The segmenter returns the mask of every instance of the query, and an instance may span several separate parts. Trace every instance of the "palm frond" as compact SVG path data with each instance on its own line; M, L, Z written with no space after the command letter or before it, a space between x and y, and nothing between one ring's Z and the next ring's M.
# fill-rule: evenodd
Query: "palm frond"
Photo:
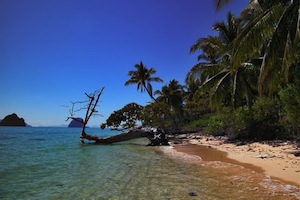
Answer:
M298 29L299 10L300 4L298 0L297 3L291 5L286 8L279 19L279 23L277 25L270 41L269 41L261 71L259 79L259 91L261 95L265 94L270 92L271 93L277 90L282 81L282 77L286 76L281 72L284 72L283 68L283 64L287 62L283 60L287 57L283 56L288 53L284 51L289 51L289 39L291 44L294 40ZM297 6L294 5L297 4Z
M225 100L229 93L230 95L229 87L231 80L231 73L227 71L224 70L224 75L219 79L217 83L210 92L210 103L212 108L218 108L221 106L221 102Z
M195 44L192 45L189 52L192 53L193 53L197 51L201 50L206 47L204 46L210 45L213 49L217 50L222 48L223 45L219 37L215 36L210 36L206 37L202 37L197 40Z
M274 27L276 26L277 22L278 16L280 16L284 10L281 6L277 6L264 12L257 17L248 24L242 31L234 41L232 46L233 52L231 62L231 66L235 69L239 67L242 63L247 62L251 58L259 57L257 49L261 49L266 42L270 39L274 31Z
M218 11L226 4L232 1L233 0L214 0L214 3L217 11Z
M148 88L146 88L150 96L151 98L153 94L152 88L152 85L148 82L147 87Z
M188 73L186 77L186 82L193 80L198 80L202 83L204 83L208 78L213 76L221 70L221 68L219 64L201 63L197 63L199 64L194 65L190 71Z
M157 77L150 77L148 80L151 82L163 82L163 80L161 78Z
M219 82L228 72L228 70L223 70L221 71L207 80L202 84L201 85L199 88L199 92L201 93L206 92L211 92L212 89L214 91Z

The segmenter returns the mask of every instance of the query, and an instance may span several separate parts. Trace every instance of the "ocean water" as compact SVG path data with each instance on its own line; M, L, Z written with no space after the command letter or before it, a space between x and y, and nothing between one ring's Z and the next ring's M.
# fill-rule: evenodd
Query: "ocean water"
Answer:
M21 127L0 127L0 199L104 199L126 199L130 200L139 199L153 200L176 199L294 199L299 198L299 190L293 186L274 181L269 178L241 168L220 163L202 163L198 158L177 153L169 147L147 147L148 139L140 139L109 145L103 145L79 144L80 129L74 128L43 128ZM89 134L101 136L106 136L119 133L115 131L95 129L86 129ZM237 170L233 173L225 172Z

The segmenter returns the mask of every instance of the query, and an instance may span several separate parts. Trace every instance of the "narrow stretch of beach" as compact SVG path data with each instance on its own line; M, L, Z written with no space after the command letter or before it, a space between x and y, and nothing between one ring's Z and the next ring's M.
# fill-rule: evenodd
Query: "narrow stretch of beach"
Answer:
M239 165L252 170L258 173L261 173L284 182L290 184L300 187L300 157L295 155L299 154L300 150L296 148L296 145L289 142L277 141L269 144L256 142L254 143L242 143L240 144L226 143L224 138L220 137L197 136L193 135L187 135L186 139L182 140L183 143L174 145L175 149L180 152L199 156L204 161L220 161Z

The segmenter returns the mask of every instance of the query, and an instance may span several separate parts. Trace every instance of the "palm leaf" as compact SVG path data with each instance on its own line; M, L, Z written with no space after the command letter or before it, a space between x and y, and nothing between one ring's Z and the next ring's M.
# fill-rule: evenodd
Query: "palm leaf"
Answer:
M232 1L233 0L214 0L214 3L217 11L218 11L226 4Z
M298 29L297 24L298 25L300 1L296 1L298 2L292 4L286 8L279 19L279 22L271 39L269 43L261 70L259 81L259 91L261 95L265 94L270 92L271 93L278 90L279 85L282 81L282 77L286 76L282 73L285 71L283 65L288 62L284 60L287 59L286 53L289 53L289 43L291 44L294 40Z
M229 74L228 70L223 70L221 71L207 80L199 87L199 91L195 92L197 93L201 93L210 92L214 93L219 86L220 86L219 84L223 82L219 80L222 80L224 76L227 76L228 72Z
M210 94L210 98L211 106L214 107L218 108L221 104L221 100L222 102L228 94L230 94L229 90L228 90L230 83L230 81L231 73L227 71L227 73L223 72L226 73L219 79L217 83L214 87Z
M243 30L233 42L232 49L233 47L233 52L232 56L231 63L232 68L237 69L242 63L247 62L251 58L260 57L259 53L256 49L261 49L263 46L271 37L274 31L274 28L276 25L278 17L282 14L283 10L282 6L277 6L272 9L270 9L262 13L247 25Z
M153 96L152 91L152 86L149 82L147 85L147 91L149 94L151 98Z

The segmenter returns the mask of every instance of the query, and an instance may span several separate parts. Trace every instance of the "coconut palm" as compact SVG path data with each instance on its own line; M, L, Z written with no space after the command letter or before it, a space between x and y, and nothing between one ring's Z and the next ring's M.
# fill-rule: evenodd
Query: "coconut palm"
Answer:
M153 94L158 95L157 100L158 102L168 108L166 112L168 115L172 116L172 120L171 120L173 128L175 131L178 127L178 123L180 122L183 115L183 86L180 85L178 81L174 79L169 84L165 86L163 86L161 90L156 90Z
M177 80L173 79L168 85L164 86L163 86L161 90L156 90L154 94L159 96L157 99L157 100L165 103L170 106L171 110L179 110L182 108L183 96L183 86L181 86Z
M200 83L204 83L208 77L212 74L215 74L218 70L219 72L219 63L223 54L225 50L225 46L222 42L219 36L209 36L205 37L202 37L195 42L190 49L190 53L192 54L196 52L201 52L198 56L198 60L200 62L196 64L189 72L186 81L190 81L188 80L194 81L194 79L199 79Z
M297 63L297 59L295 59L298 52L295 51L299 43L300 35L299 22L300 15L299 11L300 7L300 1L286 1L287 4L279 3L271 7L273 11L281 15L276 17L278 21L271 37L267 44L267 48L265 53L260 75L259 80L259 90L261 94L270 93L277 91L281 84L286 84L289 80L289 73L290 69L293 65Z
M249 62L245 63L241 63L238 67L232 68L231 64L232 54L232 47L233 43L238 36L243 27L244 21L235 17L230 11L227 16L227 22L222 21L214 25L214 29L219 32L219 37L214 37L210 36L206 38L201 38L191 47L190 52L194 52L198 49L201 49L205 55L211 52L213 56L207 56L208 59L214 56L215 63L211 59L206 63L199 63L190 70L187 79L192 79L198 76L202 84L199 91L202 93L206 91L210 93L211 103L212 107L218 107L221 105L226 105L233 104L235 107L245 97L249 108L251 108L252 97L254 92L251 87L253 83L248 82L252 79L247 78L250 72L255 69L253 64Z
M190 102L194 100L195 99L195 95L201 84L200 83L199 79L195 78L196 79L189 79L187 75L187 77L185 81L185 88L184 101L186 102Z
M152 75L156 73L156 70L153 68L148 69L141 61L140 64L136 64L135 66L136 70L133 70L129 71L128 75L131 76L129 80L125 82L125 86L132 84L137 84L137 90L139 90L142 92L146 91L154 102L155 106L154 107L159 109L159 114L165 115L162 117L166 117L171 121L175 121L167 110L164 104L163 104L159 101L153 96L153 92L151 82L164 82L158 77L153 77Z
M291 67L295 65L299 59L295 59L297 52L296 50L299 43L300 34L299 27L299 21L300 15L299 11L300 7L300 1L286 0L256 0L256 7L259 11L255 16L245 27L236 39L233 46L233 57L231 65L235 68L239 66L242 63L252 58L261 57L262 62L260 71L258 88L261 95L267 95L277 92L280 87L289 81Z
M151 76L154 75L156 72L157 71L153 68L148 69L141 61L140 64L135 64L135 66L136 70L133 70L129 71L128 76L129 74L130 78L129 80L125 82L125 86L132 84L137 84L137 90L139 90L142 92L146 91L153 100L155 101L153 94L151 82L162 82L164 81L160 78Z

